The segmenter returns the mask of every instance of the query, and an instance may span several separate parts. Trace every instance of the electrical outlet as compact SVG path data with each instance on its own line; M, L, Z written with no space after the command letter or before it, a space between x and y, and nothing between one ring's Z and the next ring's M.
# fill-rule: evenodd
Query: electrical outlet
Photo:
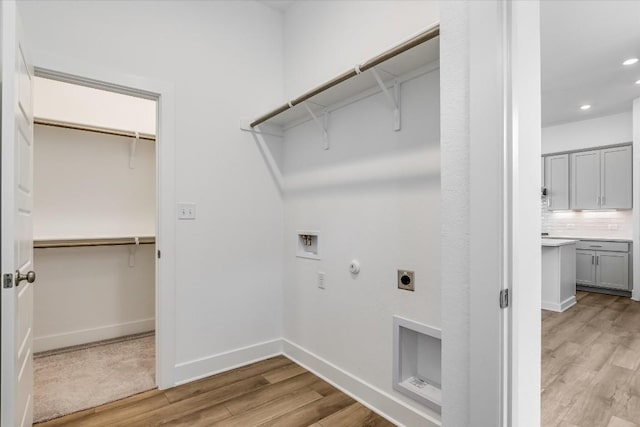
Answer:
M325 273L323 272L318 272L317 275L317 287L321 289L325 289Z
M410 291L415 291L415 274L413 271L403 270L398 270L397 273L398 282L397 285L398 289Z
M183 220L192 220L196 219L196 203L178 203L177 215L178 219Z

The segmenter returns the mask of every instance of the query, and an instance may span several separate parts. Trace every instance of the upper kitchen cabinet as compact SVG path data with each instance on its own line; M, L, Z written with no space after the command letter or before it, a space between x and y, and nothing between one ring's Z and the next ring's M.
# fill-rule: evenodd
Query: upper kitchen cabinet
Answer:
M549 210L565 210L569 209L569 154L563 154L559 155L553 155L544 157L544 185L547 190L547 206Z
M632 209L632 151L631 146L618 147L601 149L600 178L601 198L600 203L602 209Z
M595 150L571 153L571 199L570 208L578 210L601 209L632 209L632 151L631 146L620 146Z
M600 150L587 151L579 152L570 154L571 160L571 198L570 209L600 209Z

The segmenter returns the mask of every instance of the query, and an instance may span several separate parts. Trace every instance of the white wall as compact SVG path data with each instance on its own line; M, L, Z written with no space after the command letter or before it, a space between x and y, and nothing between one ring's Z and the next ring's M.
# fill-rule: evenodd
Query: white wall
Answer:
M34 81L34 91L35 95L34 114L36 118L130 131L156 135L156 100L150 100L69 83L60 81L36 77Z
M155 142L141 140L137 145L134 169L129 168L131 138L40 125L36 125L34 135L35 144L34 155L34 239L113 237L125 236L154 236L156 203L155 190Z
M70 346L154 330L155 326L155 245L141 245L135 255L135 263L132 268L129 263L129 246L34 249L34 264L37 270L39 286L34 291L34 352Z
M379 1L342 0L297 1L285 10L284 40L285 56L285 91L286 99L291 99L355 66L423 30L438 20L439 14L438 1L383 0Z
M392 314L440 328L440 257L439 72L435 71L402 84L402 131L393 132L390 111L381 93L330 113L331 150L322 150L315 122L308 122L286 131L284 155L285 197L285 264L284 335L286 339L432 418L439 419L438 415L392 390ZM321 261L296 257L297 230L316 230L320 232ZM397 289L397 269L415 270L416 292L408 292ZM355 258L361 263L361 273L355 277L349 273L349 262ZM324 290L317 288L317 275L320 271L326 273ZM397 420L411 426L407 418Z
M154 236L155 229L155 142L143 141L137 145L135 169L129 169L129 138L75 130L36 125L34 135L34 239ZM134 267L129 267L129 246L35 249L34 260L39 286L34 289L34 351L42 351L152 330L155 326L155 262L154 245L143 245L136 251ZM73 94L58 94L52 101L40 92L35 105L42 100L63 105ZM127 111L126 106L116 104L117 111ZM109 116L108 109L102 116Z
M284 152L285 198L285 339L319 360L323 360L350 376L341 384L406 425L437 423L440 416L394 391L391 382L392 334L392 314L440 327L439 104L439 75L437 71L404 84L402 90L402 131L392 132L391 114L381 93L331 113L329 124L331 150L323 152L314 123L309 122L287 131ZM293 97L373 56L424 29L438 19L438 2L388 1L311 1L294 3L285 13L285 94ZM296 230L320 230L321 261L295 258ZM416 270L416 293L397 290L396 273L397 268ZM411 408L398 411L375 398L371 390L376 390ZM361 272L357 277L349 274L348 265L353 258L361 262ZM319 290L316 285L318 270L326 273L326 290ZM362 388L350 381L354 379L367 385Z
M441 202L442 224L441 236L442 258L442 278L444 285L442 289L442 346L443 408L442 421L444 426L472 426L470 419L470 300L470 169L470 120L469 116L470 84L469 2L443 2L441 9L441 23L442 27L440 60L441 66L441 181L442 195Z
M54 55L124 74L171 83L175 92L175 156L177 201L196 202L197 220L176 222L176 258L175 331L176 382L246 361L241 357L216 358L220 354L281 337L282 232L283 214L280 195L253 140L238 130L239 117L258 115L282 98L282 15L256 2L140 1L116 2L34 1L19 3L25 29L30 39L35 66L41 54Z
M542 128L542 154L544 154L588 148L600 146L624 143L628 143L632 141L632 115L630 111L628 112L586 120L573 122L552 126Z

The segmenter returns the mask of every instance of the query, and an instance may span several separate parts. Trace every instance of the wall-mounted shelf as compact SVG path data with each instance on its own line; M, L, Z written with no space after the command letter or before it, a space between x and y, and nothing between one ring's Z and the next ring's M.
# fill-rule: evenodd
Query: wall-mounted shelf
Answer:
M136 132L132 131L123 130L108 128L86 125L68 122L59 121L40 118L34 118L34 124L55 127L99 133L117 136L120 136L132 138L136 138ZM156 141L155 135L143 133L137 133L140 140Z
M257 118L247 125L243 125L242 130L253 131L262 124L274 125L283 128L307 119L312 119L321 122L319 118L327 113L327 108L376 87L383 91L389 101L394 118L394 130L400 130L399 105L397 95L397 78L434 62L439 59L439 25L436 24L408 40L345 72L325 83ZM326 138L326 127L322 136Z
M86 238L73 238L43 239L34 239L33 248L58 248L79 247L102 246L117 246L143 244L155 244L155 236L135 236L133 237L108 237Z

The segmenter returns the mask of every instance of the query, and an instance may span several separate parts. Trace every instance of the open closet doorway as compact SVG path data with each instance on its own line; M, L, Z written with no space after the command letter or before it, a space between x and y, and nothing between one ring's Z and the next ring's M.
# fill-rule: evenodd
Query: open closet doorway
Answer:
M640 30L638 23L640 3L623 1L555 1L540 3L542 102L542 194L541 198L542 252L542 338L541 425L545 427L564 425L583 427L640 426L640 248L638 239L640 228L640 151L638 137L640 106Z
M34 261L38 271L38 285L34 294L34 421L39 422L130 396L156 387L156 293L157 167L157 101L45 78L36 78L34 92Z

